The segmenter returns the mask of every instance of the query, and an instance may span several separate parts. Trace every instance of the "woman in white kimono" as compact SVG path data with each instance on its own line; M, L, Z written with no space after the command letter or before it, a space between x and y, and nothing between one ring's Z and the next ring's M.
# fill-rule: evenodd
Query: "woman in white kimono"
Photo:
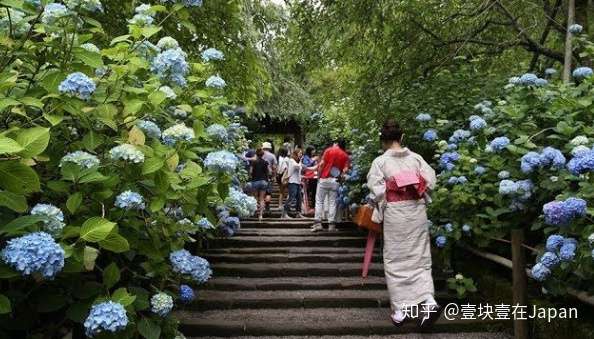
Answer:
M436 180L435 172L421 156L401 146L403 133L398 124L389 120L383 126L380 137L385 153L374 160L367 177L373 203L375 208L373 216L374 221L379 222L383 219L384 259L385 276L393 312L391 318L395 325L401 325L406 318L419 318L420 326L429 326L439 315L440 308L434 298L434 286L431 271L430 237L425 203L429 200L427 192L434 187Z

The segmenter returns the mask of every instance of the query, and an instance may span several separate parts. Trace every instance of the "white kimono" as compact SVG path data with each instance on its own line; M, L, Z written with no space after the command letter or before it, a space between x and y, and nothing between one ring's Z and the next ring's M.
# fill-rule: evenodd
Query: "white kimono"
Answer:
M434 296L434 286L431 271L432 262L430 248L430 238L425 200L410 200L385 203L386 185L385 180L402 171L416 171L423 177L429 190L434 188L436 181L435 171L429 166L421 156L405 148L401 150L389 150L374 160L367 177L372 199L383 213L384 265L387 286L389 291L392 309L416 305Z

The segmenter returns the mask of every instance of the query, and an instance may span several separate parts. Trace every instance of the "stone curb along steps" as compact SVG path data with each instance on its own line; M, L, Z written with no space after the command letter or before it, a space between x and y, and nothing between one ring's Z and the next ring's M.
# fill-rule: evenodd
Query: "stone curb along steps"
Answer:
M346 223L340 224L337 232L310 233L309 229L314 221L310 219L265 219L261 221L250 219L242 221L242 228L235 237L216 240L210 250L203 255L211 262L214 274L212 279L200 289L197 300L182 311L177 312L182 332L188 337L293 336L301 335L306 336L383 335L420 332L412 321L400 327L394 327L389 319L389 296L386 288L380 249L376 249L368 278L363 280L360 276L366 234L356 229L354 225ZM438 333L443 333L499 331L510 326L501 321L446 320L442 318L428 331ZM438 300L442 305L455 300L445 287L445 277L434 274Z

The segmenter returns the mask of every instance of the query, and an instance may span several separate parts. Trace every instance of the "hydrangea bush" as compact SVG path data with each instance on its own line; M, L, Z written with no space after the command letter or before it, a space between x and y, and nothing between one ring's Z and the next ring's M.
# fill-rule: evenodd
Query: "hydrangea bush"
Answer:
M2 3L0 18L0 45L3 52L0 58L0 107L4 123L0 139L0 216L0 337L100 337L112 335L122 338L173 338L180 334L173 315L176 308L194 299L196 291L213 275L208 261L192 254L204 240L216 235L219 218L214 208L229 201L236 213L246 214L252 210L251 200L237 194L227 200L229 188L240 167L235 153L245 145L244 128L225 113L231 106L225 97L224 80L216 75L225 59L221 50L209 49L194 59L175 40L165 34L161 23L178 15L188 17L188 10L200 11L202 1L163 1L155 5L138 3L133 13L117 13L129 16L129 34L116 37L107 36L94 16L105 15L99 0L66 0L64 4L14 0ZM213 138L206 128L215 125L218 133L227 132L225 144Z

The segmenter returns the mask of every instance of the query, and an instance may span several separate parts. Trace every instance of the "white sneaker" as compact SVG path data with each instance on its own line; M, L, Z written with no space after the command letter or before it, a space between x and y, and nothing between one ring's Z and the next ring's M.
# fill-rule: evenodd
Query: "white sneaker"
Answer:
M317 223L313 225L311 229L312 232L316 232L323 231L323 227L322 224L318 223Z
M329 223L328 231L331 232L335 232L337 230L336 225L337 224L332 223L330 225Z
M392 321L395 326L399 326L403 324L406 319L406 317L405 313L400 310L397 310L392 313L390 317Z

